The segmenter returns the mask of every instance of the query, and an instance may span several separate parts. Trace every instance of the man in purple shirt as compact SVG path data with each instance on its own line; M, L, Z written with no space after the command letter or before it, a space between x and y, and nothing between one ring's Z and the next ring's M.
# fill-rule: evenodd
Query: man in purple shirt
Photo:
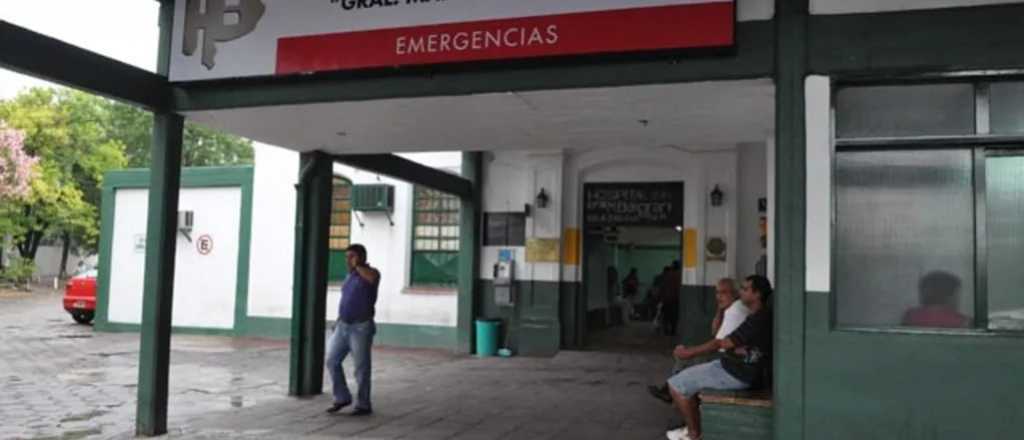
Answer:
M332 389L334 402L327 412L335 413L354 402L348 388L342 366L345 356L352 353L358 390L353 416L363 416L372 414L372 406L370 402L371 378L371 349L373 337L375 333L374 315L380 277L380 273L367 264L367 253L365 247L359 244L353 244L346 249L346 260L349 272L343 284L338 316L333 333L328 343L326 363L333 385Z

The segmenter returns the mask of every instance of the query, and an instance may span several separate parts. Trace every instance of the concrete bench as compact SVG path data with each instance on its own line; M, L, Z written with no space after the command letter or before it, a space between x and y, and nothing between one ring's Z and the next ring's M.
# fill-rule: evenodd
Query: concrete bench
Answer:
M703 436L704 440L768 440L772 439L773 423L773 404L770 390L728 391L707 390L700 393Z

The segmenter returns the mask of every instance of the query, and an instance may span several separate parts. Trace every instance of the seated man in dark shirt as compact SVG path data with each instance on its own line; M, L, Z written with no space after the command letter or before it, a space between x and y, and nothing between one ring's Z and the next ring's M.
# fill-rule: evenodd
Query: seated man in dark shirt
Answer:
M675 357L683 360L724 350L725 354L721 359L688 368L671 377L668 382L673 401L685 420L687 428L667 432L668 439L701 440L701 431L698 394L703 389L730 390L748 389L758 385L770 366L772 350L772 310L768 305L772 290L770 282L762 276L754 275L745 279L739 298L751 312L742 325L723 339L715 339L696 347L677 346L673 353Z

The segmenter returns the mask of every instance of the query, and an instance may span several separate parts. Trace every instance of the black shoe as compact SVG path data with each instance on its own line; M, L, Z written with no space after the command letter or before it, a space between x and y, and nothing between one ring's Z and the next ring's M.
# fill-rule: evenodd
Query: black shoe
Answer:
M332 406L327 409L326 412L331 414L339 412L342 409L352 404L349 402L347 403L336 403L332 404Z
M371 409L361 408L357 408L352 412L349 414L352 416L368 416L373 414L373 411Z
M649 385L648 390L651 395L656 398L667 404L672 404L672 399L671 395L665 386L659 387L653 385Z

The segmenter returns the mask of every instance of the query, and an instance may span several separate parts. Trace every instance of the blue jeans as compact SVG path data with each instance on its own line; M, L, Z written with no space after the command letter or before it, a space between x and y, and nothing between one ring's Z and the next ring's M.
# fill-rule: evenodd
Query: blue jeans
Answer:
M706 389L723 390L741 390L750 388L750 385L738 380L725 370L719 359L710 362L686 368L668 379L668 383L675 391L689 399L702 390Z
M374 322L370 321L354 324L347 324L338 319L333 334L329 340L327 350L326 363L333 385L332 390L335 403L344 404L352 402L352 396L347 385L342 363L350 352L352 355L358 389L356 408L372 410L370 399L371 389L371 351L372 341L376 331Z

